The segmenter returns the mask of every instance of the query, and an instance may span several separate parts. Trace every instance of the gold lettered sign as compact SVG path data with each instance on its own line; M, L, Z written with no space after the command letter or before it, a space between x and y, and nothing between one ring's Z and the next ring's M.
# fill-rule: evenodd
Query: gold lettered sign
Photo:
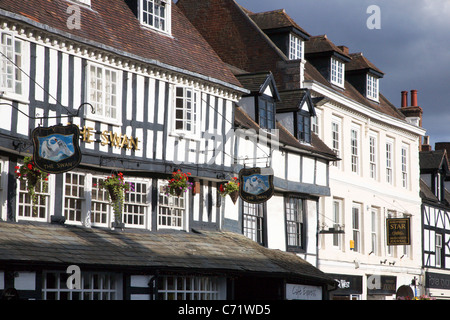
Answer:
M386 218L387 241L387 245L411 245L410 232L410 218Z

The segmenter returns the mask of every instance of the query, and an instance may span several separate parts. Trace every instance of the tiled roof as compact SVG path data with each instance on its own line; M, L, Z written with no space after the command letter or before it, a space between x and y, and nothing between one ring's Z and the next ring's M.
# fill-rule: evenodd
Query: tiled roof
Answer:
M446 150L444 149L443 150L427 151L423 151L419 152L419 159L420 167L421 171L438 170L445 164L445 168L448 168L447 163L447 157Z
M315 153L317 155L321 155L325 157L330 160L336 160L338 159L335 153L313 132L311 134L311 144L300 143L287 129L277 122L276 127L279 131L279 142L290 146L298 149L300 154L303 151ZM257 133L260 128L258 124L252 119L245 112L241 107L235 107L235 124L240 127L248 129L255 129Z
M210 273L233 274L249 272L277 276L300 278L310 277L322 282L332 284L334 281L312 265L294 254L266 248L242 235L230 232L209 231L193 232L174 231L158 232L130 229L122 231L42 223L24 223L0 222L0 264L9 263L43 264L47 267L56 266L67 266L73 264L80 266L117 268L123 271L133 269L144 271L158 270L162 273L167 270L198 271L206 271Z
M280 61L288 61L286 56L281 52L264 32L250 17L256 14L239 5L233 0L179 0L177 4L200 31L205 38L225 61L229 64L249 72L272 71L278 86L282 87L285 79L280 75L286 70L280 69ZM305 70L305 80L317 82L331 89L352 100L362 104L372 109L403 121L406 117L380 93L379 98L379 103L374 102L363 95L346 80L345 85L345 90L335 90L334 86L306 59ZM314 53L335 52L350 60L351 56L340 47L336 45L325 35L311 37L306 43L306 52Z
M75 3L64 0L36 0L30 1L0 0L0 9L4 10L12 16L16 15L22 20L39 28L46 28L52 32L56 31L62 36L85 42L90 45L99 46L108 50L112 48L123 54L147 61L153 61L157 64L168 65L190 73L199 74L207 78L214 79L240 87L239 83L228 68L181 12L176 5L172 5L172 36L167 36L141 25L139 21L124 0L93 0L90 9L80 4L81 20L81 28L69 29L67 23L72 11L67 12L68 7Z
M326 35L320 35L318 36L312 36L309 40L305 42L305 56L309 54L326 53L336 52L341 55L350 60L351 58L349 55L331 41L330 41Z
M284 9L277 10L259 13L249 13L250 18L263 30L279 29L284 28L292 28L296 29L309 38L310 35L303 29L288 15L286 13Z
M379 96L379 103L374 102L371 100L366 98L351 84L347 81L345 81L344 86L346 90L335 90L337 92L345 97L362 104L372 109L382 113L393 117L399 119L404 120L405 116L388 100L380 93ZM325 79L315 67L310 63L306 61L305 68L305 81L314 81L319 83L331 89L335 88L329 81Z
M350 71L365 70L370 69L382 75L385 74L379 69L362 54L364 53L350 53L351 61L346 64L345 68L346 72Z

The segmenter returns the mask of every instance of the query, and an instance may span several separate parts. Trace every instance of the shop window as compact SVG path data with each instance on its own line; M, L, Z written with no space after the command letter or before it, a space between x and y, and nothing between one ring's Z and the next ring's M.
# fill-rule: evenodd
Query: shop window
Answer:
M49 272L45 271L42 276L42 299L45 300L117 300L121 298L118 291L119 286L118 283L118 278L116 274L106 273L102 273L82 272L80 279L80 288L76 288L69 289L67 286L67 280L70 274L63 272Z
M187 277L177 276L163 276L158 278L158 300L216 300L220 299L219 293L220 286L217 278L207 277L193 277L185 276Z

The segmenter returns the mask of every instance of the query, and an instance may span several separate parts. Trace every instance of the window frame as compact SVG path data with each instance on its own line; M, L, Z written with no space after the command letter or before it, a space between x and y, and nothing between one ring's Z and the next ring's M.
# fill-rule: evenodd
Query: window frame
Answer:
M40 185L36 187L35 192L38 197L37 211L38 210L43 207L44 213L42 217L38 211L37 216L33 216L33 208L31 196L30 198L26 189L27 183L26 181L17 180L16 192L17 196L16 207L16 215L15 219L18 221L35 221L50 222L50 214L54 206L53 200L54 196L53 188L54 180L53 175L49 175L47 181L41 181ZM45 193L41 192L42 188L44 184L47 184L46 191ZM22 161L19 165L23 165ZM23 215L20 215L22 210Z
M75 294L79 294L81 299L78 300L94 300L94 295L98 294L99 300L121 300L122 296L120 288L122 280L120 275L115 273L83 271L80 280L81 289L71 289L67 288L67 282L66 282L70 275L63 271L45 270L42 275L42 300L48 300L48 293L54 293L56 298L50 300L61 300L61 293L67 294L67 300L71 300ZM48 288L48 274L55 274L55 288ZM103 281L108 278L108 283L105 289L105 284ZM84 299L86 294L90 295L90 299ZM94 283L98 283L98 287L94 288ZM106 296L105 295L111 299L101 299ZM98 277L97 281L94 280L94 276ZM63 283L65 288L60 288ZM86 285L86 280L90 283Z
M175 85L173 88L173 102L171 128L171 134L199 140L200 136L200 116L202 105L202 94L200 90L198 90L191 86ZM183 116L181 118L177 118L178 111L182 112ZM183 90L183 96L178 96L178 90ZM177 128L177 122L182 122L182 128ZM191 119L186 119L189 112L191 115ZM177 101L181 101L182 106L180 108ZM192 97L187 97L189 92ZM190 124L190 129L185 128ZM191 107L189 109L188 106L190 102Z
M66 219L66 223L71 224L82 224L85 218L86 206L86 199L85 195L87 182L87 175L83 172L74 171L64 172L63 181L63 214ZM82 176L85 184L81 185L80 183L74 185L74 176L77 176L77 181L75 182L80 182ZM71 219L70 215L74 213L77 214L77 210L79 213L80 219ZM75 204L76 208L67 205L67 201L72 202L72 204ZM73 194L74 186L79 196ZM67 183L68 177L70 175L70 183L68 186ZM69 195L67 191L70 186L72 187Z
M379 101L379 78L376 77L370 74L366 74L366 94L367 98L377 102Z
M158 195L157 204L156 227L157 230L164 229L187 230L188 226L189 212L188 213L189 204L188 206L189 196L187 192L181 194L180 197L174 196L169 194L165 194L165 188L163 188L167 185L167 181L158 181ZM166 223L159 223L164 217L173 220L173 221L180 220L180 224L176 223L174 226L172 221L170 224ZM176 210L182 211L179 213L162 214L162 209L165 208L171 211ZM172 206L171 201L180 201L181 198L185 206ZM160 200L167 199L167 204Z
M362 205L357 203L353 203L352 206L352 239L354 242L354 252L362 253L362 241L361 243L362 235Z
M125 193L123 209L122 216L122 221L125 225L125 227L132 228L148 228L149 222L149 207L151 196L151 184L147 181L143 179L131 179L127 178L125 182L133 184L133 188L129 190ZM127 212L127 208L130 206L138 207L144 212ZM136 219L141 220L142 218L142 223L130 223L126 216L128 216L134 220ZM140 197L143 198L145 197L144 202L134 201L130 200L133 195L136 198ZM139 189L138 185L144 185L146 190L144 192L137 190Z
M377 156L378 152L378 140L376 135L374 134L370 134L369 137L369 174L370 178L377 180L378 178L378 160Z
M402 145L401 150L401 163L402 183L402 187L406 189L410 188L409 187L409 167L408 163L409 155L409 146L406 145Z
M306 219L307 215L306 210L306 199L296 196L285 196L285 219L286 239L286 243L287 251L298 252L304 252L306 247ZM290 242L295 236L295 243ZM295 232L291 232L293 226Z
M291 33L289 33L289 60L295 60L299 59L303 60L304 58L304 41L299 37Z
M340 228L341 226L341 221L343 221L343 200L341 199L334 198L332 203L333 207L332 211L333 215L332 219L333 221L333 226L336 231L336 227ZM332 242L333 246L334 247L338 249L342 249L342 235L338 233L334 233L336 234L333 234L333 238ZM335 209L337 208L338 210Z
M330 81L331 83L343 88L345 82L344 78L345 74L345 64L341 61L334 57L331 58L331 62Z
M342 124L342 120L341 119L333 118L331 124L331 137L332 141L331 142L332 146L332 150L335 152L337 157L339 157L341 153L341 147L342 143L341 135L342 137L342 132L341 128ZM340 168L340 161L333 161L332 163L334 167ZM337 130L334 129L336 128Z
M350 143L351 153L351 172L358 174L360 174L360 129L356 127L352 127L350 133L351 145Z
M87 78L85 91L88 102L94 107L95 113L92 113L91 108L85 108L86 118L99 121L105 123L116 125L122 125L122 109L121 105L122 95L122 80L121 78L122 74L121 70L115 69L105 65L89 61L86 65L86 78ZM91 68L101 69L102 78L101 79L101 101L95 101L92 98L93 91L92 84L93 78L92 80ZM115 99L115 103L110 102L109 106L106 101L108 95L106 76L108 72L112 75L115 74L115 93L110 93L109 95ZM107 108L115 111L115 117L106 115L106 110ZM98 106L99 104L103 111L100 114ZM112 83L108 85L112 87Z
M393 185L394 183L394 170L393 166L394 160L393 158L394 154L394 142L391 140L387 140L385 145L385 149L386 153L385 152L386 160L386 182L389 184Z
M246 202L247 201L241 201L242 219L242 231L243 235L252 240L264 246L266 243L266 203L255 204Z
M166 34L171 35L171 1L167 0L139 0L138 5L138 10L139 20L142 25L156 31ZM155 15L155 9L154 9L156 5L164 7L164 12L165 15L162 19L160 15ZM164 26L163 28L155 26L154 22L155 16L158 20L163 19L164 21ZM150 12L149 10L144 10L147 5L147 9L148 9L148 5L152 5L153 12ZM145 20L146 16L148 20L150 16L153 22L151 23Z
M170 275L158 276L158 300L220 300L222 293L222 283L221 279L217 277L201 276L190 276ZM175 299L169 299L169 297L173 297ZM169 283L169 279L173 280Z
M25 50L25 42L17 37L14 33L6 31L0 31L0 50L3 54L0 57L0 91L5 91L5 99L9 96L13 99L17 98L19 99L25 97L25 88L26 82L23 77L21 69L25 69L26 60L23 58L26 57ZM12 81L11 87L7 85L3 86L3 78L12 78L6 81ZM11 44L4 44L3 41L4 37L10 38ZM11 75L8 71L4 73L2 70L5 63L6 68L11 68ZM17 46L21 47L17 53ZM9 50L10 54L7 54ZM4 52L5 49L7 53Z
M261 128L265 130L272 130L276 129L276 103L274 98L264 94L262 94L256 97L257 105L256 103L257 109L257 115L258 123ZM269 114L272 114L272 119L269 119ZM264 114L267 116L262 116Z
M310 113L302 110L301 110L297 112L296 119L296 135L298 140L302 142L311 143L311 139L312 131L311 117Z

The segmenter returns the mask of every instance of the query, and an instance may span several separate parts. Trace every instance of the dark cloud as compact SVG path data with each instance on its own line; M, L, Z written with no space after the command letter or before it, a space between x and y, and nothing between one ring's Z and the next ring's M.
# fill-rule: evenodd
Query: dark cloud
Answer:
M436 142L450 141L450 101L450 32L450 1L444 0L283 0L236 0L240 5L254 12L258 12L283 9L303 28L312 35L327 34L328 38L337 45L346 45L351 52L361 52L386 74L380 84L381 92L398 108L401 100L401 91L418 90L418 101L424 112L423 125L432 144ZM366 23L371 14L367 12L367 8L372 5L379 6L381 15L381 29L368 29Z

